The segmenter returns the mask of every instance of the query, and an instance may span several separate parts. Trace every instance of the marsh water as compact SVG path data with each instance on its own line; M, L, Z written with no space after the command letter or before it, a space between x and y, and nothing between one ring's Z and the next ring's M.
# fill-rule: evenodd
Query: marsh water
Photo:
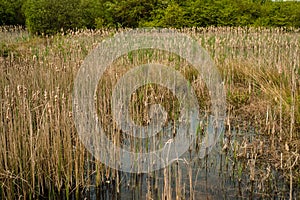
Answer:
M96 176L90 175L90 187L80 188L78 195L73 191L68 198L73 199L108 200L115 199L127 200L152 199L182 199L289 199L289 185L285 182L283 174L280 170L273 169L263 161L256 160L257 164L251 169L251 153L248 152L244 160L235 158L241 153L233 149L224 150L224 141L228 141L223 135L216 147L203 159L197 158L197 155L189 152L185 153L180 159L164 169L158 170L151 173L132 173L118 172L118 179L108 179L104 181L96 188ZM257 134L252 131L249 133L233 132L232 141L228 143L232 146L238 141L241 142L246 140L250 142L256 141ZM296 200L300 193L300 188L294 188L293 195ZM66 193L59 194L56 198L66 199ZM253 175L254 179L251 174L251 170L255 171ZM92 165L88 166L92 169Z

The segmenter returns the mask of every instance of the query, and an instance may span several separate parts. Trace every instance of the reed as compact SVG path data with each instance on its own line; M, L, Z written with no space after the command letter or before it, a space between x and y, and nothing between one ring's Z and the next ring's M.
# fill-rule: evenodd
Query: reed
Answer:
M76 199L91 186L103 187L110 184L118 194L122 192L121 184L125 181L122 174L98 162L85 149L77 135L72 116L72 97L74 77L87 54L101 41L118 31L108 29L71 31L67 34L41 37L29 35L26 30L16 27L1 27L0 32L0 135L0 198L10 199L46 196L54 199L56 195L69 196L75 194ZM229 166L230 175L237 183L247 186L236 195L250 196L249 194L261 197L272 197L275 183L276 174L282 174L282 186L275 189L281 197L297 198L300 179L299 149L300 143L300 74L299 29L209 27L177 30L193 37L209 52L221 73L226 87L227 97L227 119L222 148L216 148L219 154L224 154L225 159L211 163L221 162L220 167L226 162ZM111 110L111 93L119 78L136 65L149 62L167 64L180 72L191 84L197 95L201 113L208 113L210 106L207 88L193 68L185 61L172 54L157 50L133 51L117 59L109 68L99 82L97 90L97 111L105 130L116 145L122 146L124 140L133 139L121 132L113 121ZM164 169L147 175L147 199L182 199L187 198L196 199L200 193L197 189L201 183L194 178L200 173L194 168L210 168L209 164L196 159L189 161L179 161ZM168 120L177 123L179 102L170 90L153 84L149 84L138 89L132 96L132 102L130 106L132 117L137 124L146 125L149 121L148 109L151 104L162 104L168 112ZM137 151L142 151L144 141L139 141ZM135 180L130 181L129 185L140 184ZM221 171L226 175L226 166Z

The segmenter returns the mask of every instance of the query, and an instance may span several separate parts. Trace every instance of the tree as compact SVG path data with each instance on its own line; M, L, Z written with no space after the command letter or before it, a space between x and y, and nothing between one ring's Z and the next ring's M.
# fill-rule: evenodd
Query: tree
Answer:
M169 4L167 8L165 9L164 14L159 23L158 22L159 26L164 27L168 27L179 28L188 26L185 19L185 13L182 7L180 7L177 3L173 2L174 3Z
M25 25L25 17L22 8L22 6L25 1L26 0L0 0L0 26L3 25Z
M109 16L109 12L108 14L107 9L105 6L108 5L105 0L81 0L80 8L83 26L89 29L93 29L98 27L109 26L109 23L112 21L106 16Z
M116 26L125 27L133 27L131 28L139 27L142 23L146 21L150 21L152 14L155 9L157 9L158 1L156 0L116 0L114 1L113 1L110 8L111 12L110 14L112 15Z
M34 33L43 34L41 33L48 34L53 34L58 32L62 29L66 30L71 29L77 28L81 28L83 25L80 9L79 4L80 6L80 0L62 0L58 1L54 0L28 0L25 6L26 25L30 32Z
M58 32L62 29L89 28L116 27L129 27L133 28L140 27L177 27L175 28L198 26L196 27L215 26L291 26L300 27L300 2L273 2L270 0L175 0L58 0L0 0L0 18L2 24L11 24L17 21L13 11L17 5L19 9L22 2L26 1L24 6L26 20L26 24L30 32L39 33L52 34Z

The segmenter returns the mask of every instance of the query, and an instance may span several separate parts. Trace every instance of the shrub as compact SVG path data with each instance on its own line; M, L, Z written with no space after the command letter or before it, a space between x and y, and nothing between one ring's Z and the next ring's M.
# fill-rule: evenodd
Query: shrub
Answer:
M0 26L5 25L24 25L25 23L25 18L24 14L22 10L22 6L25 0L0 0Z
M26 23L28 29L31 33L44 34L53 34L58 32L62 29L66 30L69 29L80 28L83 26L80 9L79 4L80 6L80 0L62 0L58 1L54 0L28 0L25 5L25 9Z

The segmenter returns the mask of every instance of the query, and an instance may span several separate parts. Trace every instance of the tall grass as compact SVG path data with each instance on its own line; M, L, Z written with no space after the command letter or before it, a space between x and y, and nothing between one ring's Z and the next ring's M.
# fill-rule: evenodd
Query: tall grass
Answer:
M1 29L1 36L0 80L0 194L2 198L14 199L18 197L31 197L46 196L53 198L62 192L67 196L74 194L78 199L81 192L92 185L101 186L113 182L115 190L118 194L123 180L120 173L98 162L87 152L77 136L72 116L72 100L73 80L85 57L95 46L105 38L114 34L117 30L80 31L48 37L40 37L30 36L26 31ZM300 30L292 29L284 29L211 27L207 28L184 29L178 30L192 36L209 52L221 73L227 90L227 110L226 131L221 141L222 148L219 153L225 156L220 163L220 171L232 172L230 176L240 184L246 184L246 192L241 191L239 195L266 197L270 196L273 187L272 182L277 173L283 174L282 184L288 184L289 192L282 188L276 188L282 197L299 195L300 179L299 153L300 139L300 78L300 57L299 46ZM201 113L209 112L209 101L207 89L197 74L189 64L175 55L160 51L133 52L118 59L105 73L98 86L98 113L107 133L115 133L110 136L117 146L127 137L118 129L113 121L110 108L111 92L118 79L131 68L150 59L154 62L166 63L178 70L190 81L198 97ZM148 174L147 189L147 198L182 199L189 197L194 200L199 195L197 177L200 173L197 169L202 167L209 168L206 160L199 161L184 159L160 171ZM139 89L132 97L131 112L135 121L144 126L148 120L147 106L156 103L161 103L168 111L168 120L176 121L178 114L178 102L169 90L151 84ZM132 178L132 187L137 187L138 183L137 178Z

